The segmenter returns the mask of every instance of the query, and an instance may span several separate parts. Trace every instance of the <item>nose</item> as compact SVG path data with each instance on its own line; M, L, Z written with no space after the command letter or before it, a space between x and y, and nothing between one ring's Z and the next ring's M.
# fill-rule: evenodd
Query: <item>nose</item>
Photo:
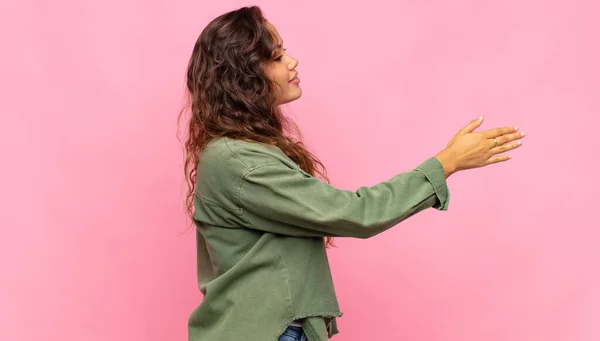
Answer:
M290 60L288 64L288 67L290 71L295 69L298 65L299 64L298 60L291 57L290 56Z

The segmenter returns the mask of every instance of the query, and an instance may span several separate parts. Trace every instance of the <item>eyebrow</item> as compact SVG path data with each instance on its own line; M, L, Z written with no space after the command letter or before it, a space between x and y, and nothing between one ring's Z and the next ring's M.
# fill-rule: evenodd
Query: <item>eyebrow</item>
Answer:
M283 47L284 41L283 43L283 39L280 44L276 46L280 48Z

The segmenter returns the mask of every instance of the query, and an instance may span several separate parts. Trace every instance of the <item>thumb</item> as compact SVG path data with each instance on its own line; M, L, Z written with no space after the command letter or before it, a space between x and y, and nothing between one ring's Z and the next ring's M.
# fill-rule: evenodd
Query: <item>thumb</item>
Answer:
M483 116L480 116L480 117L470 122L458 132L458 135L463 135L469 133L471 133L480 126L483 122Z

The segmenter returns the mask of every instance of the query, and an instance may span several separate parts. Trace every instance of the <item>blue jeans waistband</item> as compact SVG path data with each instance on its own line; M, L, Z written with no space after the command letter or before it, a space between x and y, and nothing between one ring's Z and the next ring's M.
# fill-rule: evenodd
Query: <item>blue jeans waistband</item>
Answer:
M286 337L291 337L296 340L303 341L307 341L307 339L301 327L291 326L289 326L284 332L280 338L281 341L281 339L286 340L290 339L285 337L288 336Z

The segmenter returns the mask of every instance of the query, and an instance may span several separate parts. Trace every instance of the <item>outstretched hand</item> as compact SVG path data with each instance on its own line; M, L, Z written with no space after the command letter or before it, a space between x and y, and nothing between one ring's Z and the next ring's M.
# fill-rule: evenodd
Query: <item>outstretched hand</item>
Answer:
M497 128L476 132L475 131L483 122L483 117L479 117L460 129L456 135L451 139L446 148L436 155L443 167L447 177L458 171L481 167L510 160L510 156L501 154L519 147L523 144L519 140L526 135L518 131L518 127L505 127Z

